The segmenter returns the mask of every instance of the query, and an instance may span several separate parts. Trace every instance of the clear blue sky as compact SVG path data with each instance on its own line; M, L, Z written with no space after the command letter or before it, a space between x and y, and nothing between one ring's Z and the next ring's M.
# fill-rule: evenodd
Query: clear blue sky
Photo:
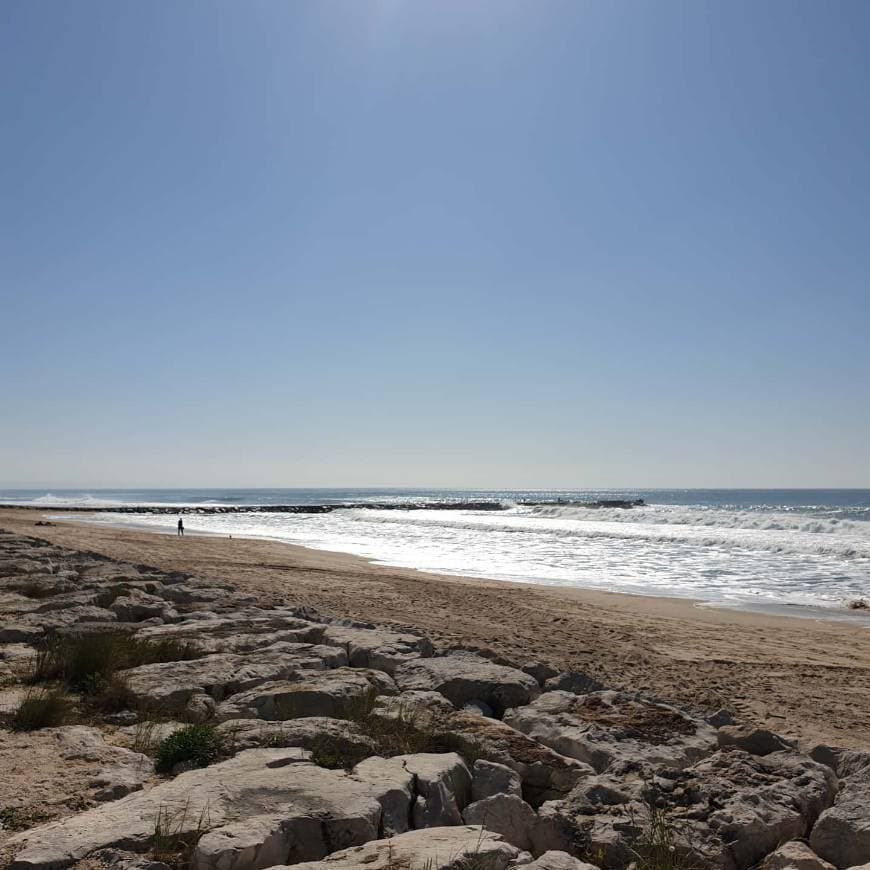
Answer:
M485 486L870 486L870 2L808 0L624 0L370 0L315 2L43 2L3 0L0 16L0 482L4 486L452 485Z

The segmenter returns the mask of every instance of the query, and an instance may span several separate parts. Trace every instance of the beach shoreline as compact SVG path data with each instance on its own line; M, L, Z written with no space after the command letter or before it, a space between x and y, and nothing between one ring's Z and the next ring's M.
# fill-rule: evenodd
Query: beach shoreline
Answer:
M184 527L187 537L200 536L215 538L230 537L300 548L304 550L325 553L337 558L345 556L362 560L375 568L411 572L429 577L459 580L472 583L487 582L527 588L548 588L572 594L573 589L583 593L624 596L643 601L663 599L676 603L698 607L759 614L767 616L851 623L857 627L870 629L870 612L863 608L851 608L844 599L839 606L793 602L777 602L761 597L757 600L710 598L690 594L682 595L656 591L644 593L625 587L608 590L583 584L571 585L544 578L502 575L496 576L471 570L434 570L346 550L289 540L276 536L235 531L231 536L223 532ZM105 521L102 517L115 511L108 508L90 511L84 508L41 508L31 505L18 507L0 504L0 513L5 510L41 510L44 518L61 522L72 522L160 535L175 535L175 515L186 516L198 512L175 508L162 508L155 513L167 517L166 527L146 523ZM128 516L140 511L145 515L152 515L153 510L129 508L119 512ZM239 512L236 508L220 509L225 515Z
M765 726L808 745L818 741L856 747L870 742L870 634L859 625L705 606L686 600L473 579L379 566L360 557L262 540L193 535L184 537L69 521L36 526L57 509L41 512L0 509L0 527L77 550L95 552L114 559L226 582L263 601L310 607L327 616L420 629L441 646L486 650L513 662L544 661L558 668L582 670L609 686L675 700L695 710L728 709L741 719Z

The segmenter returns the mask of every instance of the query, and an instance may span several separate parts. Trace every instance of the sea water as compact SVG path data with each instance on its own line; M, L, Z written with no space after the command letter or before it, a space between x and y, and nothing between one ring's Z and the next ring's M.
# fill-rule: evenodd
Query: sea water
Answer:
M202 506L207 505L370 504L321 514L255 513L185 514L187 531L262 538L361 555L381 564L462 575L623 592L687 597L732 606L784 606L841 609L851 600L870 596L870 490L643 490L499 491L371 489L274 489L268 490L0 491L0 504L38 504L46 507L143 505ZM93 521L174 531L176 516L109 513L94 514ZM497 501L504 510L473 510L461 506L450 510L378 509L377 504L459 502ZM546 502L615 499L643 498L645 506L629 508L596 508Z

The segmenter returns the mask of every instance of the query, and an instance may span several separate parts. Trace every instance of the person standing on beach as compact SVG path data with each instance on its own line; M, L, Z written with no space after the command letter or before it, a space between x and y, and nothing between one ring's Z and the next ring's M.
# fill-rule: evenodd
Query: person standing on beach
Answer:
M179 517L177 525L177 536L184 536L184 528L183 521L181 517Z

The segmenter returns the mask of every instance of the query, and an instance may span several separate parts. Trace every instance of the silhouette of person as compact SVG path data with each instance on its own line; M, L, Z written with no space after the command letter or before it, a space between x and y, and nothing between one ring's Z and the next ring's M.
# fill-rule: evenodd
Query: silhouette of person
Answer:
M177 525L177 532L178 536L184 536L184 528L183 521L181 517L179 517Z

